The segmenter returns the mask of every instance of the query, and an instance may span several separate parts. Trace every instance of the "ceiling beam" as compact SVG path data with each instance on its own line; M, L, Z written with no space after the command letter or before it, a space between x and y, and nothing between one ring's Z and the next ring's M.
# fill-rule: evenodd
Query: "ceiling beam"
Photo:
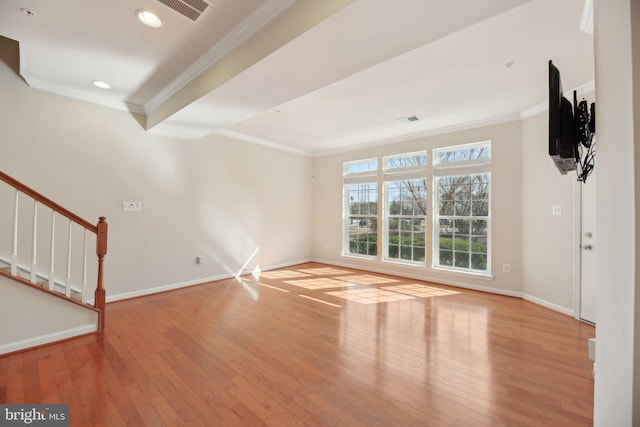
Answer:
M146 121L146 130L150 129L180 110L215 89L307 31L352 3L355 0L323 0L321 1L297 1L264 27L258 31L237 48L196 77L161 103L152 111L148 113Z

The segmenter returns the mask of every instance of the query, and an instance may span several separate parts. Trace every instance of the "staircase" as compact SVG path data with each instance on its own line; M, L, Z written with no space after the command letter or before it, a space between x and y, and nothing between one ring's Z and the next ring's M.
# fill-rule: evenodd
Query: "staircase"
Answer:
M0 276L64 300L71 304L79 305L98 313L97 332L103 332L105 324L105 306L106 294L103 282L103 263L107 250L107 234L108 228L105 217L101 217L96 225L89 222L6 174L0 170ZM88 249L95 243L95 255Z
M48 279L46 278L41 278L37 275L38 278L34 284L30 280L31 272L20 266L17 267L17 275L11 275L11 264L0 259L0 274L20 282L56 296L62 297L64 299L68 299L72 302L83 304L82 299L82 293L77 289L73 287L71 288L69 298L65 294L65 288L59 283L54 283L54 291L50 293ZM94 309L96 308L89 304L84 304Z

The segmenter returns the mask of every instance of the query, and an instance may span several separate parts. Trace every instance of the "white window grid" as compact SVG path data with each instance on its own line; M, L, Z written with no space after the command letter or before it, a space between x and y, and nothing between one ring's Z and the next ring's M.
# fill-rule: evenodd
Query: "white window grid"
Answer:
M370 258L376 258L379 251L376 247L375 255L370 255L368 238L364 243L367 247L366 253L351 252L351 242L352 230L359 234L376 234L376 245L379 240L378 222L380 201L379 192L379 184L375 181L365 181L361 178L356 179L344 184L343 211L343 238L342 251L343 255ZM368 192L364 200L358 197L358 203L364 203L368 205L365 210L360 209L356 214L351 214L351 195L354 188L358 188L357 193ZM371 210L371 203L375 203L375 209ZM354 224L352 218L357 218ZM361 204L360 208L365 207Z
M428 202L428 186L425 174L421 177L389 181L385 181L384 196L383 229L384 239L382 255L384 260L413 264L426 265L427 257L427 221L429 209ZM390 208L391 204L390 187L398 184L400 193L407 191L403 184L411 181L415 182L424 193L424 197L412 200L411 205L407 205L401 197L398 213L392 213ZM398 240L397 244L393 245L391 239L392 231L396 231ZM411 245L402 245L403 238L410 237ZM389 252L392 245L398 252L395 257ZM423 243L422 247L415 244L421 235ZM396 229L391 228L391 221L396 221ZM408 250L410 254L409 259L406 258Z
M350 177L363 176L374 176L378 174L379 168L379 163L378 158L370 158L366 159L346 162L343 165L343 174L345 177L350 176Z
M433 202L432 267L456 271L476 272L489 275L491 271L491 147L490 140L482 142L433 149L433 171L432 204ZM451 221L455 224L455 220L474 221L486 221L486 269L482 270L471 268L472 263L469 259L469 267L456 267L455 262L450 266L440 264L440 220ZM471 210L469 215L442 215L440 211L440 203L439 186L442 179L459 176L473 176L476 175L487 175L487 215L471 215L475 212ZM461 153L466 150L470 152L475 149L477 159L470 155L450 155L448 161L443 161L442 153ZM470 236L470 246L475 239L471 230L465 235ZM472 246L469 250L470 258L473 253ZM455 248L455 239L451 245ZM478 150L483 150L479 157Z
M389 259L388 254L388 235L389 217L387 207L387 184L393 181L415 179L424 179L426 183L427 197L427 215L410 216L414 219L425 218L425 242L431 241L431 247L425 243L425 261L418 264L455 271L490 274L491 266L491 180L490 176L491 166L491 140L432 149L432 162L429 164L426 150L347 162L343 164L344 187L343 238L343 255L363 256L349 253L349 237L348 222L349 212L348 187L353 184L378 184L377 234L377 253L376 257L364 256L380 260L416 264L405 260ZM450 218L474 221L486 221L487 252L486 257L487 267L486 271L444 267L439 265L439 244L438 240L440 219L447 219L445 215L440 215L438 199L438 182L442 176L487 174L488 178L489 207L487 216L467 216L459 218ZM423 159L416 164L409 161L407 167L392 164L394 160L415 158ZM448 152L453 153L446 162L442 155ZM432 221L427 220L431 211ZM431 197L427 196L430 189ZM482 150L481 156L478 150Z

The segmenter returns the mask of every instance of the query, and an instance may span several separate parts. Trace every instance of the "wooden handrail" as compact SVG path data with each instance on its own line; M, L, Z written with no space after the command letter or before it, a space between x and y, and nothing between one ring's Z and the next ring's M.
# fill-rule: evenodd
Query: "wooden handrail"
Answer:
M18 181L1 171L0 172L0 179L25 194L36 200L40 203L50 208L74 222L91 231L96 234L98 233L97 225L93 224L70 211L43 195Z

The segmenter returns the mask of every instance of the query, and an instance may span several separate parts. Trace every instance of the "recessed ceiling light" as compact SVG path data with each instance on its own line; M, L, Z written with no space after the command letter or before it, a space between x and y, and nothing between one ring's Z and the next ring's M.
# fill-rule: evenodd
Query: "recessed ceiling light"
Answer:
M102 89L110 89L111 87L109 84L103 81L99 81L96 80L92 81L92 83L93 85Z
M148 26L155 28L162 27L163 23L157 15L149 11L143 10L137 10L136 15L141 22Z

